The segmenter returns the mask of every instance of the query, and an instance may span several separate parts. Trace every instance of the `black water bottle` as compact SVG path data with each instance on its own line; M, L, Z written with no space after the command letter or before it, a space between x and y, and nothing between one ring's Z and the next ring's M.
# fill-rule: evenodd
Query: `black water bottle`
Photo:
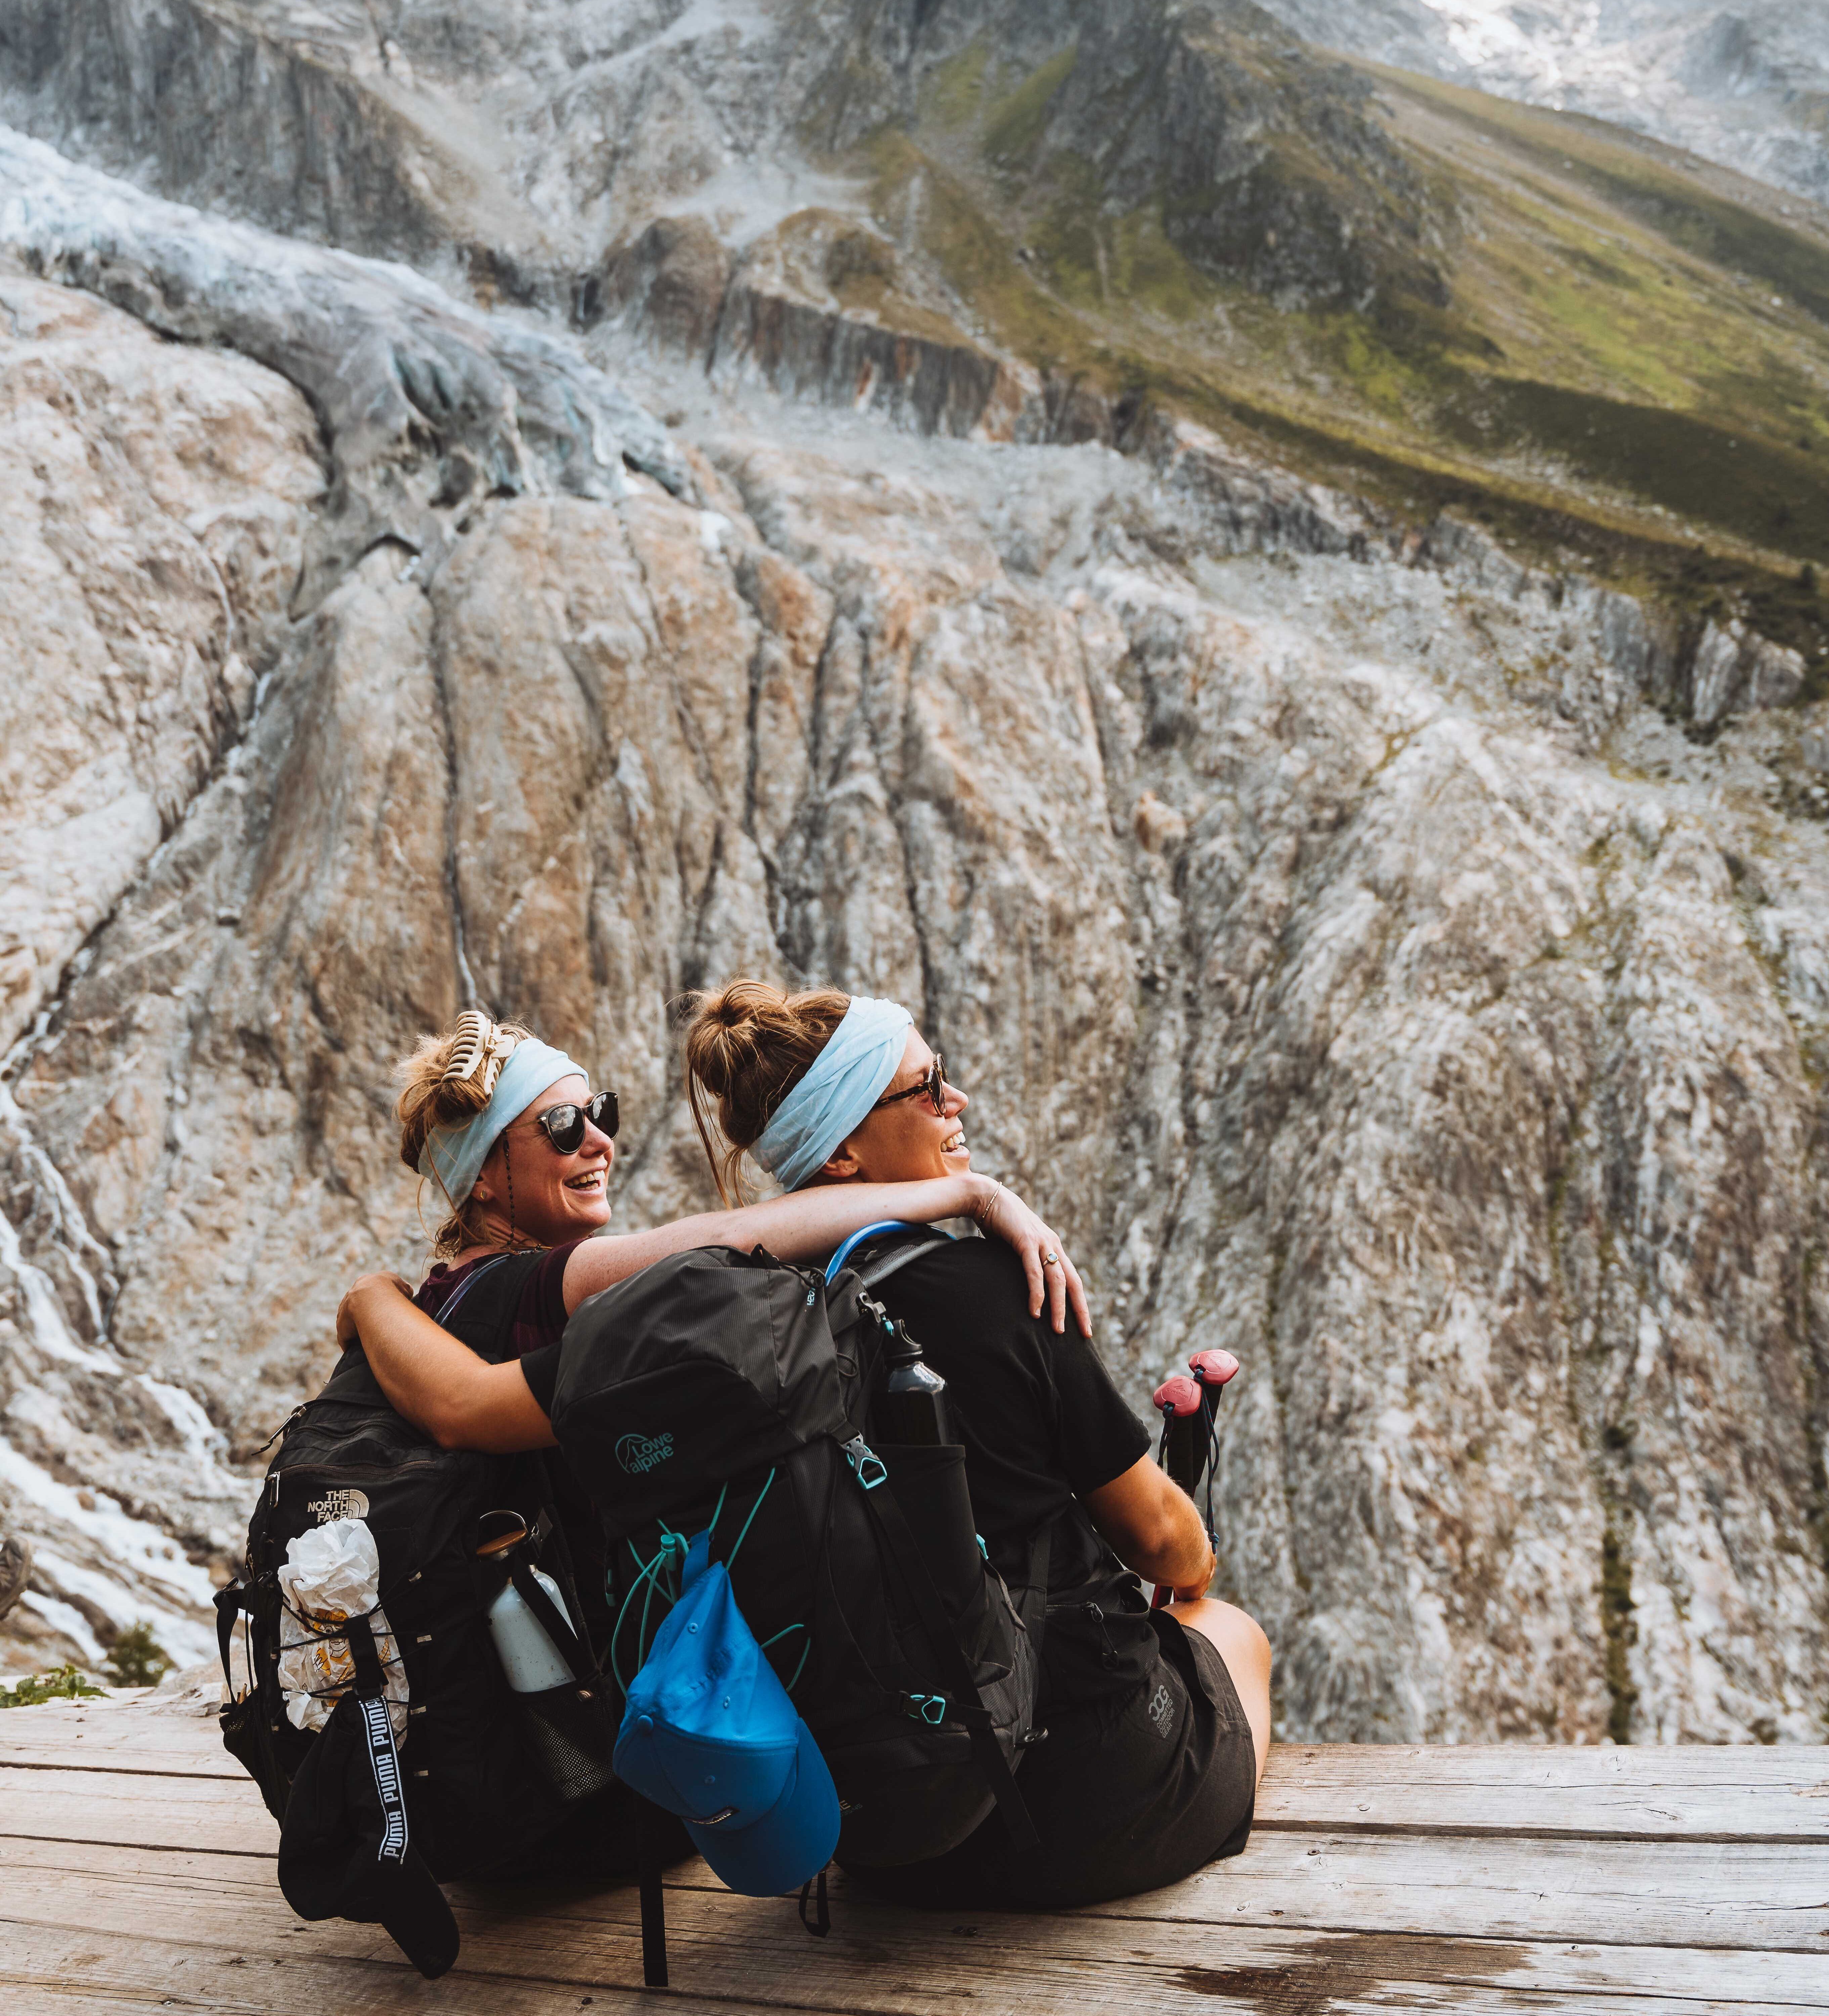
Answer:
M874 1433L887 1445L939 1447L954 1442L944 1379L925 1363L921 1348L901 1320L895 1322L885 1352L884 1378L873 1411Z

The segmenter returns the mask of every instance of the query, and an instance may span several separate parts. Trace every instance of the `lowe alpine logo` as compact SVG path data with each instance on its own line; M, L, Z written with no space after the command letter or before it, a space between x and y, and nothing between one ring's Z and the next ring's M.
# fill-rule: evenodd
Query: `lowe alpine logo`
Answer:
M615 1454L620 1467L630 1475L643 1475L675 1455L672 1435L670 1431L654 1437L632 1432L621 1437L615 1446Z
M328 1491L322 1499L308 1502L306 1509L318 1525L342 1519L364 1519L368 1516L370 1503L365 1494L358 1489Z

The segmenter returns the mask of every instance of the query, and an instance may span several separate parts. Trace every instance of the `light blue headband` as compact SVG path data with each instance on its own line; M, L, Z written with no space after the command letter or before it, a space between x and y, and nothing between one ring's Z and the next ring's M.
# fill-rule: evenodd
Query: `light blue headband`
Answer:
M805 1183L864 1119L898 1070L913 1017L898 1003L868 997L852 997L847 1013L805 1075L787 1096L750 1152L755 1161L791 1192Z
M482 1111L463 1125L434 1129L428 1136L417 1165L422 1175L438 1182L453 1210L466 1201L495 1142L522 1110L547 1089L566 1076L588 1075L563 1052L530 1037L520 1041L502 1065L488 1103Z

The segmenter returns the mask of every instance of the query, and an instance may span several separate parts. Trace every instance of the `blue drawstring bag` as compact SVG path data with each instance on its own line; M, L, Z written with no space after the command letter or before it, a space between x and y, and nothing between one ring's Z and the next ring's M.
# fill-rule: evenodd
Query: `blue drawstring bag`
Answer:
M741 1614L724 1564L709 1561L709 1533L698 1534L685 1555L682 1592L630 1687L613 1760L616 1773L637 1792L682 1820L700 1853L727 1887L742 1894L766 1897L800 1888L826 1867L837 1848L841 1820L836 1789L823 1755Z

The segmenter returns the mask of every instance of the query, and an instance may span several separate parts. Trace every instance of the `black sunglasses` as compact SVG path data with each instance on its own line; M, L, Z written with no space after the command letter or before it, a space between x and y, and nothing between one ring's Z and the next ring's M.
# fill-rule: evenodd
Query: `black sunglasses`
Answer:
M575 1154L581 1147L585 1138L586 1122L613 1140L620 1128L617 1095L611 1090L599 1091L581 1105L569 1102L554 1104L536 1116L534 1121L545 1133L553 1150L563 1154Z
M926 1094L937 1117L945 1117L944 1056L936 1052L930 1070L915 1084L899 1092L889 1094L877 1101L874 1110Z

